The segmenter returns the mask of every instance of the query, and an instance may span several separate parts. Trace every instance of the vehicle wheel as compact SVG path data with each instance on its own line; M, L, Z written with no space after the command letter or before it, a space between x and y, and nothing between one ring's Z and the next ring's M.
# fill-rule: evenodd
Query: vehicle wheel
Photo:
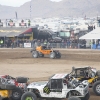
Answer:
M100 96L100 81L98 81L94 83L93 87L93 91L96 95Z
M11 90L16 88L16 86L14 85L9 85L11 84L7 85L4 84L0 85L1 90L2 89Z
M97 74L98 77L100 77L100 70L98 70L96 74Z
M90 93L88 92L85 97L81 98L81 100L89 100L90 96Z
M0 100L4 100L1 98L0 96Z
M16 81L19 83L27 83L28 79L29 78L23 77L16 77Z
M13 90L12 89L12 94L11 99L14 100L20 100L23 93L21 89L17 87Z
M21 98L21 100L37 100L37 98L35 94L31 92L27 92L23 94Z
M61 58L61 54L60 51L57 55L56 53L56 58Z
M56 53L55 52L51 52L50 54L50 58L53 59L56 57Z
M71 97L69 97L68 100L82 100L80 98L73 96Z
M34 58L38 58L39 56L39 55L37 51L33 51L32 56Z

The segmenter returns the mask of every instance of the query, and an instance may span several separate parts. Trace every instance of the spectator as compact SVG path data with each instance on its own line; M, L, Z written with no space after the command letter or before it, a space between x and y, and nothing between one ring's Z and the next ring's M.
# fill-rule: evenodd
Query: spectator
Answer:
M35 46L35 40L34 38L31 42L32 48L36 47Z
M41 41L41 47L44 43L43 38Z
M14 42L12 40L11 46L13 50L14 47Z
M3 40L1 38L0 43L1 47L3 47Z
M67 48L71 47L70 46L70 39L68 39L67 42Z
M47 46L47 40L45 40L44 43L45 46Z
M13 22L14 21L10 19L9 22Z
M41 43L39 39L37 42L37 46L41 46Z
M35 40L35 43L34 47L35 49L38 45L37 44L37 40Z
M5 20L6 26L7 28L7 19Z
M93 39L92 44L95 44L95 41Z
M21 22L23 23L24 21L22 18Z
M31 21L29 19L28 22L28 28L30 25Z

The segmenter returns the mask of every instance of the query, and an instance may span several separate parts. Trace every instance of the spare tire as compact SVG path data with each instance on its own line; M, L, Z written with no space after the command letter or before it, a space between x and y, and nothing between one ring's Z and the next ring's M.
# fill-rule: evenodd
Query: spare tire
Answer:
M17 77L16 80L18 83L27 83L28 79L29 78L23 77Z

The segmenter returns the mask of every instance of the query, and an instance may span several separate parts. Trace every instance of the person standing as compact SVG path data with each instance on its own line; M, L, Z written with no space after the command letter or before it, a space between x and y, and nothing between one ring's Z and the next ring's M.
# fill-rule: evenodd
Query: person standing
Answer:
M1 38L1 47L3 47L3 40Z
M12 41L11 44L12 50L14 47L14 41Z
M28 22L28 28L30 25L31 21L29 19Z

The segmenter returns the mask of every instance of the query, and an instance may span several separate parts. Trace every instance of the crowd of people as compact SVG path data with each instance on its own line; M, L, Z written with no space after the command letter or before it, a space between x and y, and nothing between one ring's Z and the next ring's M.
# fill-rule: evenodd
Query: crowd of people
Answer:
M13 40L9 39L5 39L5 41L2 39L0 39L0 47L12 48L21 47L19 48L24 48L24 43L31 43L31 47L33 48L37 46L43 46L41 45L49 46L53 48L81 48L81 46L79 45L84 44L85 46L85 47L82 48L86 48L86 43L86 41L84 40L80 42L78 39L70 39L62 40L62 41L58 43L55 41L51 39L52 40L46 40L48 39L42 40L44 39L38 40L40 39L36 40L38 39L31 40L27 39L15 39Z
M13 39L15 40L9 39L7 37L7 40L6 38L4 42L4 39L0 38L0 48L5 48L3 47L8 48L24 48L24 43L30 43L31 44L31 48L33 48L37 46L45 46L55 48L74 48L72 49L76 48L74 49L81 48L86 49L87 48L86 44L87 46L87 41L85 39L81 40L77 39L70 39L62 40L61 42L57 43L57 42L53 40L49 40L45 39L46 40L40 39L42 40L37 39L39 40L35 39L34 40L26 39ZM88 48L91 48L91 44L97 46L94 48L98 48L98 47L100 44L100 40L98 39L97 41L93 40L94 41L89 41L88 44Z

